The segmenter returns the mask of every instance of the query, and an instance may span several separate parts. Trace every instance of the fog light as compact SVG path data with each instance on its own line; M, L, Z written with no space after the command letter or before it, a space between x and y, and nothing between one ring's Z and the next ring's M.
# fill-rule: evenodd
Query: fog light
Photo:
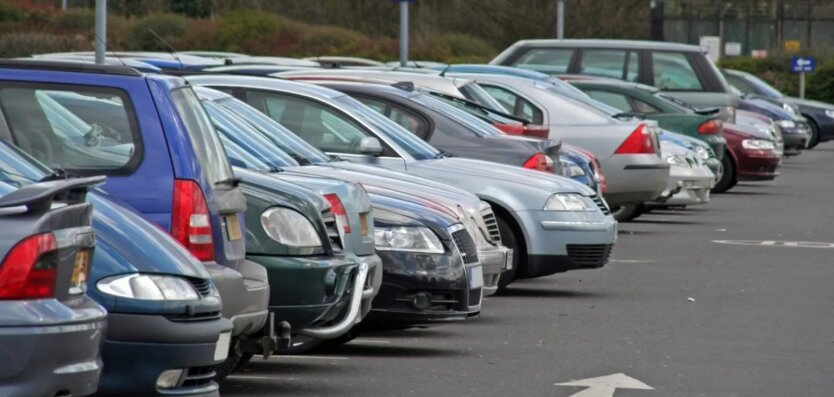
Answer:
M425 310L430 308L432 304L431 294L424 292L420 292L412 296L412 300L411 304L416 308L420 310Z
M174 388L178 386L185 370L181 369L170 369L162 372L157 379L156 383L156 387L160 389L169 389Z

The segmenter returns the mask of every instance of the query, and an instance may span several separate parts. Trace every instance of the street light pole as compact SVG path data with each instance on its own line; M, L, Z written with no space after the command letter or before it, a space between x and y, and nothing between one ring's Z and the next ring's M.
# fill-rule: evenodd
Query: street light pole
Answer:
M400 36L399 40L400 48L399 56L400 64L403 67L407 66L408 54L408 0L400 0Z
M105 64L106 38L106 0L96 0L95 7L96 5L95 14L95 64Z
M557 39L564 39L564 26L565 0L557 0Z

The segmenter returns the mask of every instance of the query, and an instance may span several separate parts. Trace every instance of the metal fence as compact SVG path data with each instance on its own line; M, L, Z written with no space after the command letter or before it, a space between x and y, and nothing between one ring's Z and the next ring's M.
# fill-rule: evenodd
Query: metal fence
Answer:
M784 49L786 41L799 41L800 51L834 51L834 0L667 0L658 2L662 8L663 20L663 40L697 44L701 36L720 36L723 43L732 42L741 43L743 54L750 54L752 50L761 50Z

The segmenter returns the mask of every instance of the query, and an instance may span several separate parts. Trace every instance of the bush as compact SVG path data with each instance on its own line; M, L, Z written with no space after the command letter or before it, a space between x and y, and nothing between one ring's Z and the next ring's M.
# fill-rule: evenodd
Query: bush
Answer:
M357 42L366 37L358 33L347 29L331 26L312 26L305 30L304 34L301 38L299 52L305 55L313 56L322 55L354 55L350 50Z
M8 58L15 57L23 57L41 53L72 51L77 50L84 45L71 38L65 36L30 32L26 33L10 33L0 37L0 57Z
M52 32L61 33L66 33L75 34L79 33L86 34L93 34L95 27L95 11L91 9L79 8L75 8L56 14L53 18L51 25Z
M220 41L220 24L217 20L201 19L194 19L188 21L187 28L187 33L180 38L174 45L177 49L188 50L196 49L203 50L225 50Z
M129 26L125 33L124 39L122 44L126 50L159 51L167 51L170 49L154 35L151 30L164 39L167 43L173 43L186 33L186 24L188 20L181 16L173 14L154 14L137 20Z
M224 15L220 24L220 31L219 35L220 43L226 50L231 51L248 53L254 55L267 55L288 54L297 47L305 25L295 22L286 20L274 14L252 11L240 11Z
M20 21L24 19L24 12L18 8L10 4L8 0L0 0L0 22L13 22Z
M719 65L724 68L740 70L756 75L775 87L787 95L797 95L798 89L798 80L796 75L790 73L789 68L790 57L783 54L777 54L763 59L748 57L738 57L720 60Z
M834 60L830 59L828 61L821 64L806 80L806 98L813 99L829 103L834 103Z

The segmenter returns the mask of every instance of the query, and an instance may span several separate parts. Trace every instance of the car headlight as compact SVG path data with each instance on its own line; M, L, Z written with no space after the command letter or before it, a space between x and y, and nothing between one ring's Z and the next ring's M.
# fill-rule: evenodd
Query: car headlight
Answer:
M97 290L108 295L125 298L157 301L164 300L194 300L199 299L199 295L190 282L181 277L161 275L150 275L135 273L132 274L120 275L103 279L96 283Z
M746 139L742 141L742 148L750 150L775 150L776 146L773 141L757 139Z
M831 118L834 118L834 109L829 109L831 110L825 110L825 115Z
M403 251L424 253L441 254L446 252L440 240L435 233L426 227L418 226L375 226L374 235L376 249L382 251Z
M773 122L778 126L782 128L794 128L796 127L796 123L792 120L778 120Z
M279 207L275 207L265 210L261 215L261 225L268 236L272 239L278 242L289 246L298 247L318 247L322 246L322 242L317 231L311 222L302 214L292 209Z
M667 156L665 159L668 164L678 166L685 167L689 167L689 163L687 161L683 156L675 155L670 155L672 156Z
M711 154L709 150L706 148L699 146L695 148L695 152L698 158L702 160L707 160L711 158Z
M581 195L573 193L558 193L552 195L545 204L544 210L555 211L592 211L596 210L596 206L593 206L587 203Z
M793 115L797 116L800 114L798 108L795 106L787 103L783 103L782 105L783 109L792 114Z
M573 161L562 159L560 162L562 170L562 175L569 178L577 176L582 176L586 175L585 171L577 164Z

